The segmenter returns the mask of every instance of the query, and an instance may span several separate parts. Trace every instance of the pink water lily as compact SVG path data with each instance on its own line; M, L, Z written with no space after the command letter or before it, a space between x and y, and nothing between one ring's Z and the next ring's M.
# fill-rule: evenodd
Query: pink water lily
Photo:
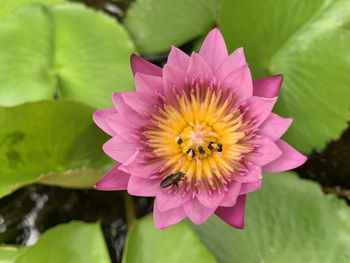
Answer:
M278 75L252 81L250 72L241 47L229 55L223 37L218 29L214 29L207 36L199 52L189 56L174 46L171 50L166 65L161 68L135 55L131 56L131 65L135 80L136 91L113 93L114 106L94 112L94 120L98 126L112 137L103 147L104 152L119 163L96 184L98 190L127 190L130 195L154 197L154 221L157 228L163 229L180 221L187 217L195 224L203 224L213 213L231 226L243 229L246 194L261 188L262 172L277 172L289 170L301 165L306 161L305 157L280 138L291 125L292 120L281 117L271 112L281 85L282 77Z

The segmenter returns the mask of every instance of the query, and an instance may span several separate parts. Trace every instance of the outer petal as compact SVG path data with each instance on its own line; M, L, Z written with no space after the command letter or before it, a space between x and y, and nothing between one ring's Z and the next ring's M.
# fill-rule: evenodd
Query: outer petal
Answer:
M112 98L114 105L116 108L119 114L124 115L122 116L127 116L127 119L129 122L136 123L142 126L143 124L144 126L147 122L147 119L144 118L138 113L134 110L127 104L126 103L122 97L122 94L124 93L118 92L120 93L115 92L114 94L113 92Z
M246 195L242 195L238 197L236 205L235 205L231 207L219 207L215 212L216 215L228 224L236 228L243 229L244 225L245 206L246 204Z
M187 71L189 63L190 57L185 53L181 50L176 47L172 46L171 50L168 56L167 63L167 65L170 65L178 68L185 72Z
M139 196L144 196L151 197L156 196L157 192L159 188L160 180L156 179L152 180L139 177L135 176L131 176L129 181L128 183L127 190L130 195Z
M225 193L226 192L222 191L219 193L216 192L211 195L204 189L202 189L202 190L198 195L197 193L197 197L200 203L205 206L211 208L217 208L221 202L225 195Z
M272 113L269 116L262 124L259 128L259 134L261 134L269 137L274 141L278 140L288 129L292 123L293 120L290 118L283 118L276 114Z
M253 96L244 101L241 105L241 108L244 112L245 116L244 116L246 121L252 121L252 125L249 126L253 129L260 126L266 119L270 114L275 103L277 99L278 98L265 98Z
M213 75L212 71L210 67L204 59L199 55L195 53L192 53L187 73L187 77L190 82L193 80L200 81L210 81L213 79Z
M215 76L218 81L222 82L230 73L234 71L240 67L245 65L247 64L245 58L243 51L243 48L239 48L234 51L234 52L224 59L222 63L217 67L214 73Z
M160 77L154 76L138 73L137 72L135 76L135 80L136 88L137 92L142 92L152 96L157 96L160 94L164 94L163 81L164 80Z
M252 192L253 192L261 188L262 183L260 179L259 181L255 182L246 183L242 184L242 186L240 190L240 193L238 194L242 195Z
M126 92L122 94L122 97L127 104L134 110L140 114L142 115L152 113L154 110L154 105L157 105L157 101L151 96L145 93L133 92Z
M274 75L276 76L272 76L255 80L253 83L254 87L253 95L262 97L271 98L276 97L278 94L283 80L283 76L281 75Z
M209 32L204 41L199 52L199 53L205 60L210 66L214 72L217 67L228 55L226 45L223 37L219 29L215 28Z
M186 217L186 213L185 213L183 208L182 207L178 207L170 210L165 211L161 211L158 209L157 198L156 198L154 203L154 207L153 211L154 215L154 222L155 226L159 229L163 229L175 224L181 221Z
M250 71L247 64L244 65L237 69L232 72L226 77L222 83L223 88L232 90L235 94L236 98L236 103L239 103L251 97L253 93L253 86Z
M150 162L146 163L144 161L142 155L144 153L138 153L138 155L134 160L130 162L124 163L120 166L120 169L133 175L133 176L145 178L149 178L150 177L158 171L163 166L166 161L164 160L155 161L151 163Z
M280 157L282 153L280 149L270 138L263 136L262 136L249 141L258 147L255 151L246 156L246 159L258 165L262 166L267 164L275 160Z
M118 169L119 165L116 165L104 176L96 183L95 188L95 189L100 190L112 191L113 190L125 190L127 187L129 181L130 175Z
M162 69L159 67L136 55L137 54L133 54L130 59L132 71L134 75L137 73L141 73L154 76L162 76Z
M164 66L163 71L164 90L165 96L167 102L173 104L171 105L176 105L176 100L175 93L177 93L181 94L184 89L186 85L186 73L180 69L171 65L168 64Z
M300 166L306 162L307 158L307 157L297 151L283 140L279 140L275 142L279 148L282 152L282 154L279 158L268 164L263 167L263 171L266 172L278 172L290 170Z
M133 143L131 143L123 140L123 139L118 136L114 136L114 137L107 141L103 146L103 151L109 156L113 159L118 161L119 162L123 163L129 160L130 157L136 152L137 148L140 145Z
M214 212L217 208L209 208L204 206L199 202L197 198L196 198L189 200L183 207L187 215L194 224L201 224L205 222Z
M130 119L132 118L127 119L127 115L115 114L107 119L107 122L110 127L114 130L115 130L117 135L121 137L126 141L133 143L137 142L139 139L138 140L138 135L135 128L138 123L136 122L132 122Z
M239 195L241 186L241 183L233 181L232 181L228 187L228 191L225 193L225 197L223 199L220 204L220 206L229 207L231 207L236 204L237 199Z
M254 182L259 181L262 177L261 166L257 165L254 164L249 162L250 163L246 163L246 171L243 172L238 176L233 177L234 180L241 183Z
M157 202L159 211L164 211L168 210L173 209L182 205L188 201L191 197L191 194L187 193L187 194L182 193L182 192L175 193L173 192L169 192L169 189L164 189L160 188L157 194Z
M93 117L94 122L96 123L98 127L102 129L103 131L112 136L116 134L114 130L111 128L107 122L107 118L114 114L118 113L117 112L114 108L106 108L94 112Z

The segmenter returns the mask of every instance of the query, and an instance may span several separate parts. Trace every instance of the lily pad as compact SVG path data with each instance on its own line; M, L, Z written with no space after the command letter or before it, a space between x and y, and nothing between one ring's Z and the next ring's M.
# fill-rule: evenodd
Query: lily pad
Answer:
M180 45L208 31L214 25L221 4L221 0L183 0L179 1L167 0L136 0L128 9L124 23L126 28L132 37L139 51L143 54L149 54L166 51L170 49L171 45Z
M16 259L27 249L24 247L6 246L0 246L0 262L3 263L15 263Z
M126 91L133 88L133 79L130 67L130 55L135 51L132 43L123 27L117 24L115 20L99 12L86 8L82 5L64 4L52 8L56 26L55 29L55 57L54 70L58 77L59 91L61 96L74 99L99 108L111 105L111 96L114 91Z
M133 80L130 68L129 57L134 51L133 45L124 29L111 18L104 14L85 7L79 4L68 3L54 6L34 5L26 6L16 11L4 21L0 25L0 105L7 106L13 106L26 102L44 99L65 98L70 98L98 108L111 105L111 92L132 89L133 85Z
M165 263L163 262L172 263L188 262L195 263L213 263L217 262L215 258L201 242L191 228L187 224L183 222L164 230L157 230L154 225L152 216L147 216L136 222L133 226L129 234L125 250L124 249L123 263Z
M100 226L96 223L86 223L74 221L66 224L62 224L50 229L43 234L35 245L26 249L17 259L15 263L63 263L61 262L70 263L82 262L87 263L109 263L111 262Z
M260 77L280 73L284 75L284 83L275 110L283 116L294 118L294 123L284 138L301 151L309 152L313 149L322 149L329 140L336 139L345 128L350 116L349 110L350 104L350 91L349 87L350 79L349 63L350 49L350 36L349 32L350 18L350 2L345 0L317 0L313 1L301 0L292 1L276 0L257 1L249 0L245 1L224 1L219 23L227 43L231 49L243 46L255 77Z
M25 5L33 3L38 3L39 1L37 0L1 0L0 3L0 21L7 17L9 15L18 8L19 8ZM40 0L40 4L41 3L50 4L54 4L64 2L64 0Z
M0 198L23 185L39 181L50 184L74 187L91 187L103 173L100 169L109 162L100 149L107 137L93 124L91 116L93 112L92 108L76 102L62 101L43 101L34 103L29 103L14 107L0 107L0 162Z
M244 230L239 230L231 228L217 218L213 217L205 224L194 228L204 242L222 263L240 262L251 263L261 262L278 263L282 262L297 263L302 262L343 263L350 262L350 211L345 202L334 196L323 194L320 188L316 183L300 179L292 173L265 175L262 190L248 195L246 217L246 222Z

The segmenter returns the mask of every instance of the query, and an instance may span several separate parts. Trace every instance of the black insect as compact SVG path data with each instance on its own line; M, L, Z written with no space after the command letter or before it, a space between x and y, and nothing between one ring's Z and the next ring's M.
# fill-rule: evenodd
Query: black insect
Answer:
M182 138L180 136L177 141L177 142L180 146L183 142Z
M174 174L172 174L170 175L163 180L161 181L160 186L161 188L165 188L173 185L177 186L179 181L181 181L185 175L183 172L178 172Z
M198 147L198 152L201 154L205 154L205 149L201 146Z
M208 148L211 152L214 148L213 146L214 142L210 142L208 145Z

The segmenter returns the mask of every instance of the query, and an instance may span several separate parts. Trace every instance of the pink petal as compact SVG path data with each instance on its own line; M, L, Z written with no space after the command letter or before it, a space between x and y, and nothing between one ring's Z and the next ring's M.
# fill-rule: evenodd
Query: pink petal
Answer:
M139 153L139 154L133 162L125 163L123 163L120 167L120 169L133 175L134 176L138 177L149 178L152 174L157 173L164 164L167 161L163 160L159 160L145 163L144 159L141 157L142 153Z
M276 76L272 76L255 80L254 80L253 84L254 88L253 95L262 97L271 98L276 97L278 94L283 80L283 76L281 75L274 75Z
M169 53L167 61L167 65L170 65L178 68L185 72L187 72L188 67L190 59L190 57L185 53L181 50L176 47L172 46L170 53Z
M229 74L222 83L222 87L226 89L229 89L233 91L236 97L236 103L239 103L251 97L253 93L253 86L250 71L247 64L244 65Z
M307 158L307 157L300 153L284 141L283 140L279 140L275 142L279 148L282 152L282 154L279 158L268 164L263 167L263 171L266 172L278 172L290 170L300 166L306 162Z
M216 69L214 74L217 80L221 82L231 73L238 68L247 64L245 58L243 50L243 48L239 48L234 51L234 52L224 59L222 63Z
M282 153L280 149L270 138L265 136L261 136L250 141L250 143L256 145L257 149L253 152L249 154L245 157L246 159L247 160L261 166L265 165L275 160L280 157Z
M241 185L243 186L241 187L239 195L243 195L248 193L253 192L261 188L261 184L262 184L261 180L260 180L256 182L245 183Z
M190 61L187 73L187 78L191 84L192 80L196 80L197 82L204 81L209 81L213 79L212 71L210 67L207 63L201 56L196 53L192 53L191 58L190 56Z
M136 55L134 54L133 54L130 59L132 71L135 76L137 74L135 73L140 73L154 76L158 76L161 77L162 75L162 69L159 67Z
M105 175L96 183L95 188L95 189L100 190L112 191L113 190L123 190L127 189L127 186L129 181L130 175L118 169L119 165L116 165Z
M107 122L107 118L114 114L118 113L117 112L114 108L106 108L94 112L93 117L94 122L96 123L99 128L100 128L106 133L112 136L116 134L114 130L111 128Z
M181 94L184 89L186 85L186 73L178 68L168 64L164 66L163 71L163 77L165 93L165 97L167 102L173 104L171 105L176 105L176 100L175 93Z
M157 96L164 94L163 81L164 80L160 77L142 74L140 73L136 73L135 78L135 83L137 92L142 92L154 97Z
M232 207L236 202L240 192L241 184L241 183L233 181L229 184L228 189L229 190L225 193L225 197L222 200L220 204L220 206L227 207Z
M204 206L199 202L197 198L195 198L190 200L183 206L186 214L194 224L201 224L203 223L212 215L216 208L209 208Z
M139 145L134 143L130 143L124 140L118 136L114 136L114 137L107 141L103 146L103 151L109 156L113 159L119 162L123 163L127 161L136 151L139 146Z
M249 127L253 129L260 126L270 114L275 103L277 99L278 98L267 98L252 96L242 103L242 109L244 112L244 117L246 121L253 121L253 123Z
M244 220L246 201L246 195L242 195L238 197L236 205L235 205L231 207L219 207L215 212L215 214L225 222L231 226L236 228L243 229L244 227Z
M211 208L217 208L224 197L225 193L226 192L222 191L219 193L215 192L211 195L204 189L197 194L197 198L200 203L205 206Z
M215 71L218 65L222 63L222 62L228 55L226 45L223 37L219 29L215 28L209 32L204 41L199 52L200 56L204 58L205 60L210 66L213 71Z
M278 140L288 129L292 123L293 120L290 118L283 118L276 114L272 113L270 113L269 117L265 120L259 128L259 134L261 134L269 137L274 141Z
M249 162L250 163L246 163L246 171L241 173L240 175L233 177L233 179L237 182L244 183L251 182L255 182L261 179L262 177L261 166L257 165L254 164Z
M122 92L122 97L124 100L130 107L141 115L150 114L155 111L154 106L158 104L158 103L152 96L145 94L147 93L131 92L124 92L123 94Z
M142 126L148 124L147 119L144 118L138 113L134 110L127 104L125 102L121 95L124 93L118 92L120 93L115 92L114 94L113 92L112 98L114 105L120 115L126 115L128 120L133 123L136 123Z
M148 197L152 197L156 196L157 192L160 187L159 185L161 180L157 179L151 180L135 176L131 176L127 187L127 190L130 195Z
M191 194L187 193L183 193L182 191L174 193L175 192L169 192L169 189L164 189L160 188L157 194L157 198L158 208L160 211L164 211L168 210L173 209L182 205L188 201L191 197Z
M139 137L137 133L136 128L131 125L135 124L135 127L138 122L132 122L130 117L128 121L128 115L115 114L107 119L108 124L112 129L116 131L116 135L114 136L119 136L124 140L131 143L134 143L139 141Z
M161 211L158 209L159 205L157 203L158 201L156 197L154 204L154 208L153 212L154 216L154 222L155 226L159 229L164 229L181 221L186 217L186 213L185 213L183 208L179 207L165 211Z

